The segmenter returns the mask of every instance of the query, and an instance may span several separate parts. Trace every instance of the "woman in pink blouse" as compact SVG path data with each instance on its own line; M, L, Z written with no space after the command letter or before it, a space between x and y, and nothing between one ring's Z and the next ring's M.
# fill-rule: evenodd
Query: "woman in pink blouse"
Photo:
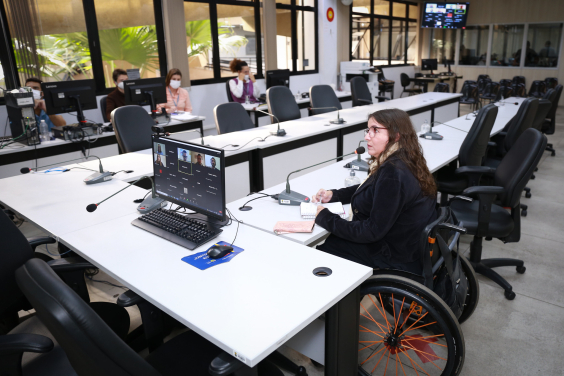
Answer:
M165 107L168 113L173 113L178 111L191 112L192 110L192 106L189 97L188 91L182 88L180 88L182 75L180 70L176 68L172 68L168 73L165 80L167 97L167 104L158 104L157 109L160 110L160 108Z

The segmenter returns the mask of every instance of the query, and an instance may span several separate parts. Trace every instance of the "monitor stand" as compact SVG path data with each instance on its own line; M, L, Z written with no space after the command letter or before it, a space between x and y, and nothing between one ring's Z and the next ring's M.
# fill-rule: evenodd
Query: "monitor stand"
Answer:
M192 214L188 215L188 218L198 219L206 222L214 226L221 227L222 227L228 224L230 220L229 216L223 221L208 216L200 213L194 213L196 214ZM190 211L191 209L186 208Z

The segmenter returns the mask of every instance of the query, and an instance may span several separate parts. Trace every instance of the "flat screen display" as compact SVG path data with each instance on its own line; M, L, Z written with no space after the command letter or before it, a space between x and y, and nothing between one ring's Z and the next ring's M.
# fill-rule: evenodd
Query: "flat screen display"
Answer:
M427 2L423 10L423 18L421 24L423 28L433 28L456 29L464 29L467 22L469 3L436 3Z

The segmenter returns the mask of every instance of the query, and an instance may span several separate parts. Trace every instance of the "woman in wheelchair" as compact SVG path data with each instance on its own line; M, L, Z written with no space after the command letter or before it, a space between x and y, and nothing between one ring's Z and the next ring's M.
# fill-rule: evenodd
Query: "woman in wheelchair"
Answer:
M313 197L311 201L324 203L338 201L351 204L352 221L345 220L327 210L321 204L317 209L316 223L331 233L325 242L317 248L325 252L377 269L399 269L421 275L422 271L419 248L420 235L426 225L437 219L435 181L428 168L410 118L406 112L396 109L386 109L370 114L368 121L368 127L365 131L368 152L371 156L369 173L367 179L359 185L335 190L320 189Z

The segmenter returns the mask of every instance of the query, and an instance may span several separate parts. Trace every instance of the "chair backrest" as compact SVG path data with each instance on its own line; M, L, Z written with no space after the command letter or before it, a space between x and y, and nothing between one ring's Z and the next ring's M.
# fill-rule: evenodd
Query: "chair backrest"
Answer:
M516 115L509 121L507 128L507 134L504 140L504 150L509 151L524 132L526 130L532 127L538 107L539 101L537 98L526 98L521 104Z
M501 79L499 82L501 86L511 86L512 84L512 80L508 79Z
M1 260L0 265L0 318L5 313L10 312L15 313L22 309L22 303L25 299L16 282L14 274L16 270L28 260L32 258L34 253L26 238L3 210L0 208L0 240L1 238L0 255Z
M464 90L467 85L477 85L477 82L472 80L465 80L463 84L461 89L461 93L463 93Z
M153 132L150 128L155 125L155 122L143 107L134 105L118 107L111 113L113 127L115 131L118 144L123 153L133 152L148 149L152 147L152 141L151 136Z
M494 185L504 187L504 192L500 197L501 206L514 208L519 203L523 189L526 185L538 164L544 152L547 142L547 138L538 130L531 128L525 131L519 138L512 149L506 154L497 168L494 179Z
M100 99L100 107L102 115L102 118L104 122L109 122L110 120L111 119L107 119L106 115L107 105L107 96L105 96Z
M274 122L277 118L280 123L281 122L293 120L301 118L300 110L291 91L285 86L275 86L270 88L266 92L266 96L269 112L275 117L271 116L271 121Z
M401 86L405 88L406 87L410 85L410 80L409 76L405 73L401 73L400 76L400 78Z
M459 162L460 166L482 166L482 160L486 152L492 129L498 113L498 107L494 104L489 104L480 109L469 131L460 148L459 155Z
M450 85L447 83L438 83L435 85L434 92L446 92L446 93L450 92Z
M558 79L554 77L548 77L544 79L547 87L547 89L554 89L558 84Z
M538 98L542 97L546 90L546 84L544 81L536 80L532 82L528 95L528 96L532 96Z
M223 134L247 129L254 128L254 125L250 117L241 104L234 102L229 103L224 103L216 106L213 111L215 120L216 127L218 134Z
M539 103L535 117L533 123L532 128L536 129L540 131L548 113L550 110L552 106L552 102L550 100L546 99L539 99Z
M476 81L478 81L482 79L489 79L489 75L485 74L482 74L478 76Z
M370 91L366 82L364 78L360 76L356 76L350 80L351 91L352 103L353 107L367 105L372 103L372 97ZM364 102L359 100L361 99L365 101L369 101L370 103Z
M484 93L485 90L487 85L491 82L491 79L487 78L482 78L478 80L478 87L479 93Z
M315 85L310 88L310 104L313 109L311 110L311 114L314 115L330 112L342 109L342 106L339 100L331 86L327 85ZM320 109L316 110L315 108L320 108L323 107L334 107L336 108Z
M517 83L519 84L512 84L513 94L513 96L520 97L527 97L526 87L525 84L521 83Z
M553 104L551 109L547 115L547 118L551 119L555 118L558 105L564 86L559 84L554 89L556 93L553 98L552 102Z
M230 81L232 80L228 80L227 82L226 80L226 90L228 102L234 102L233 99L230 87Z
M466 102L470 101L473 102L477 102L479 98L479 93L478 86L474 84L466 84L464 88L462 94L461 101L465 101Z
M514 76L512 80L512 83L515 84L521 84L525 85L526 84L525 77L523 76Z
M118 337L87 303L82 300L75 292L62 281L44 261L37 259L31 259L18 269L15 273L17 282L20 288L35 309L39 318L64 350L74 370L80 375L88 376L105 375L159 375L159 373Z

